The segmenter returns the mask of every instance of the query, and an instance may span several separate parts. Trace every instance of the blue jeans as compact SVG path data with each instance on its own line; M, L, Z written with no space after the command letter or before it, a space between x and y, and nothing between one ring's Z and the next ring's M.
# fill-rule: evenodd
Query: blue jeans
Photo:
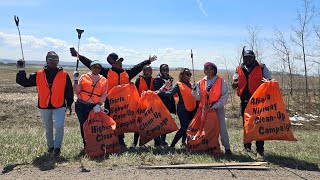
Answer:
M184 144L186 140L186 134L189 124L193 118L194 116L194 111L190 111L178 109L178 115L180 123L180 128L176 134L171 144L171 148L172 146L173 148L180 139L182 136L182 140Z
M62 108L52 109L39 109L42 117L43 127L44 125L47 143L48 148L53 148L51 147L57 148L61 148L62 143L64 134L64 130L65 112L66 107L60 107ZM55 121L55 137L54 139L53 128L53 117Z
M75 111L77 115L79 122L80 126L80 130L84 146L85 146L84 134L83 127L84 124L87 119L90 112L93 108L96 105L94 104L87 104L77 101L75 104Z

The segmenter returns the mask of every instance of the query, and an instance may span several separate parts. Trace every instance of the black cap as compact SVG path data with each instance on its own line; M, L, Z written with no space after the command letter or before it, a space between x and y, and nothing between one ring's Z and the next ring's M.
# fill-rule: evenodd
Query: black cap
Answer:
M108 63L112 65L113 64L117 61L121 61L121 63L124 59L121 57L120 59L116 53L110 53L108 57L107 58Z
M243 52L243 56L255 56L254 52L251 50L246 50Z
M59 61L59 56L55 53L57 52L51 51L49 51L46 56L46 60L54 60Z

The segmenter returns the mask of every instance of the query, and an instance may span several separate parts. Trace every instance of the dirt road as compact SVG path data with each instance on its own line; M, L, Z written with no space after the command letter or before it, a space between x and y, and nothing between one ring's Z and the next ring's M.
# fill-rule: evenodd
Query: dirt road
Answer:
M152 180L159 179L227 179L320 179L320 171L312 171L300 170L278 167L271 167L267 170L258 171L256 170L224 170L202 169L158 169L154 170L148 169L140 169L137 167L123 166L125 167L96 167L92 168L74 167L66 167L60 166L48 171L41 171L39 168L20 166L13 169L6 167L8 169L1 169L8 171L1 174L0 179L61 179L111 179L148 179Z

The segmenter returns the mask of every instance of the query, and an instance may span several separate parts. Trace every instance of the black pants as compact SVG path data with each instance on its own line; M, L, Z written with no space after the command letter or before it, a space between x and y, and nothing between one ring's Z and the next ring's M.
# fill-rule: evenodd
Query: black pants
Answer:
M107 115L110 116L110 104L108 98L108 96L105 101L104 107L107 111L108 109ZM119 134L118 137L119 141L119 145L124 145L125 147L124 136L125 138L124 134Z
M134 135L134 140L133 144L136 146L137 146L140 135L139 133L135 132ZM160 146L161 144L160 137L158 137L154 139L154 142L155 146Z
M173 148L180 139L182 136L182 143L185 143L186 139L186 134L189 124L193 118L194 114L194 111L192 111L182 110L178 109L178 115L180 123L180 128L177 132L171 144L171 148L172 146Z
M259 153L264 153L264 141L256 141L256 151ZM244 125L244 112L246 107L248 103L249 102L246 102L242 101L241 104L241 113L243 121L243 127ZM252 150L251 149L251 145L253 144L249 143L245 143L247 144L244 144L244 148Z
M77 101L75 104L75 111L77 115L79 122L80 126L80 130L84 146L85 148L85 144L84 135L83 126L85 122L88 118L88 116L90 112L93 108L96 105L94 104L87 104Z

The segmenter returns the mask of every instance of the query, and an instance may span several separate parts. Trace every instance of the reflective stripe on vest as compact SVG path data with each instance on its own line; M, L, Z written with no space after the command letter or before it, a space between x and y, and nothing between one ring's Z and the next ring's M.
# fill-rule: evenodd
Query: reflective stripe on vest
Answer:
M149 90L154 91L154 78L151 78L150 84L150 88L148 88L147 84L144 78L142 77L138 78L140 79L140 82L138 90L140 96L142 92L142 91L146 91Z
M84 101L89 101L91 98L94 103L98 103L100 98L105 91L107 80L106 78L100 75L100 79L94 85L91 77L89 74L85 74L82 79L81 82L81 91L79 94L80 98Z
M246 87L247 83L248 83L248 88L250 93L253 94L258 87L262 84L262 69L260 65L260 64L256 66L255 66L248 76L248 82L245 75L241 66L238 66L236 70L239 75L238 82L238 88L237 93L240 97Z
M182 97L185 107L187 110L188 111L193 111L196 107L196 101L192 95L191 88L189 87L185 84L181 82L177 82Z
M200 92L202 97L201 98L199 105L199 107L203 107L206 103L206 100L208 100L208 105L210 105L218 101L219 100L221 95L222 79L219 75L216 80L212 86L208 94L206 90L207 86L205 78L200 81Z
M120 79L119 81L119 77L117 73L111 69L110 69L107 74L108 84L108 92L114 87L118 85L125 84L129 83L129 76L126 71L125 71L121 73L120 74Z
M45 72L42 68L42 70L38 70L36 76L36 80L38 95L38 100L40 108L47 108L49 104L50 100L53 107L58 108L64 105L65 101L64 95L65 93L66 82L67 76L67 72L63 70L59 70L55 77L54 78L53 83L50 89L46 76Z

